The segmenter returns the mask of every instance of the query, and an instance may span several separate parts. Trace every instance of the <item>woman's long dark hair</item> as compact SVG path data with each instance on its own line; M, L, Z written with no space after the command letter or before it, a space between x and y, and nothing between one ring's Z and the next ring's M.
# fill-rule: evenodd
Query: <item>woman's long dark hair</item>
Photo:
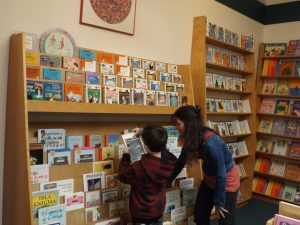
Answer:
M178 119L182 121L184 123L185 127L185 133L181 135L184 141L183 149L187 151L187 162L191 162L196 160L199 158L201 149L202 148L201 137L202 136L204 131L207 130L211 130L211 129L204 126L203 125L201 110L199 106L181 106L172 116L174 120Z

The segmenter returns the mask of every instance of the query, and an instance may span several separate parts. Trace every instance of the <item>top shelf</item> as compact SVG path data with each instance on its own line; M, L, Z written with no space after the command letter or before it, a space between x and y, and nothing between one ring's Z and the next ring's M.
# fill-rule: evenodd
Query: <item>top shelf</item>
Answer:
M228 44L224 42L220 41L207 37L206 38L206 43L209 44L213 45L236 52L246 55L251 54L253 54L253 52L242 48L231 44Z
M289 55L291 56L287 55L289 56L264 56L261 58L266 59L300 59L300 55L295 55L297 56Z

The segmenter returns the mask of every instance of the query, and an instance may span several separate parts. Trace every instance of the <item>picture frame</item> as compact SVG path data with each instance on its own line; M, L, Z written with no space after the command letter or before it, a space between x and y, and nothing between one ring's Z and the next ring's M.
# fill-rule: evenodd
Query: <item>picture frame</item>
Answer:
M137 0L127 0L117 1L117 3L113 3L105 1L99 0L81 0L80 13L80 24L103 29L124 34L133 36L135 32L136 4ZM113 5L111 4L122 4L120 5Z

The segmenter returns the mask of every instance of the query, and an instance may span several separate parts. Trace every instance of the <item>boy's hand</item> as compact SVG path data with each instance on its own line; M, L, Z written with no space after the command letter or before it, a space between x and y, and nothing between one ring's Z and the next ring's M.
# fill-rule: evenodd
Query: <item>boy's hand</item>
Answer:
M134 128L133 131L136 135L137 134L140 132L140 128Z

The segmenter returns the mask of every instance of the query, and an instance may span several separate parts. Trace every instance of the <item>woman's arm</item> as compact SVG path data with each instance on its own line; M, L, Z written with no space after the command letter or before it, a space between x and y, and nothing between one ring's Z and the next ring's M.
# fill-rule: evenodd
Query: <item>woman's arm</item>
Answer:
M177 160L173 170L172 174L169 179L168 182L168 184L172 183L172 182L178 175L182 170L184 167L186 163L186 152L183 148L182 151L178 159Z

